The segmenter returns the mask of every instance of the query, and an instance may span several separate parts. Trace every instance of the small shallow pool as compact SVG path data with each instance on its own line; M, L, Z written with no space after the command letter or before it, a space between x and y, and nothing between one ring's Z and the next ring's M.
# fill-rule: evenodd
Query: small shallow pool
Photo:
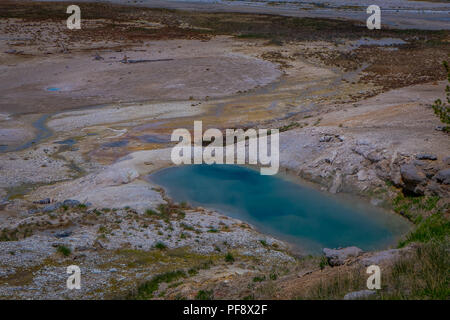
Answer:
M213 209L227 215L247 222L254 225L261 231L285 240L305 252L315 253L325 247L334 248L354 245L366 250L385 248L396 243L399 237L407 232L411 226L403 218L356 200L343 200L303 185L290 181L278 176L263 176L257 171L246 167L234 165L188 165L163 169L150 175L150 181L163 187L172 199L179 202L185 201L191 204Z

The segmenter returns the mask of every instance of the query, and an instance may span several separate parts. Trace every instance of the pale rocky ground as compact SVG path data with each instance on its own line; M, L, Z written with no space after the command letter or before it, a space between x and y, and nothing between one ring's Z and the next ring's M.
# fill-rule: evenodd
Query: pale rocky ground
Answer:
M252 291L247 285L253 277L276 271L280 277L275 287L266 289L261 297L288 297L279 290L284 289L295 297L296 288L335 271L321 273L315 260L299 265L297 252L286 243L259 232L246 223L204 208L182 208L186 216L171 215L168 219L145 213L161 204L173 205L160 189L147 180L148 174L171 164L169 136L174 128L192 128L193 120L203 120L205 126L221 128L246 127L279 128L296 122L296 127L280 134L280 165L289 176L314 182L325 191L356 193L376 205L382 205L392 194L384 188L388 180L398 187L419 193L436 194L448 200L449 184L438 178L438 173L449 168L450 141L447 134L436 129L440 124L429 105L443 94L444 82L429 83L393 90L376 95L381 89L373 84L358 82L364 71L347 72L295 54L301 51L349 50L347 46L332 48L328 42L291 42L277 48L262 40L242 40L218 35L209 40L166 40L150 41L117 49L120 43L83 43L71 48L72 53L62 53L60 47L45 46L45 41L23 45L26 55L4 53L12 47L10 38L0 41L0 58L6 59L0 70L1 113L0 118L0 144L17 151L0 153L0 234L13 241L0 241L0 298L44 299L101 298L124 297L140 283L168 270L197 268L198 272L173 288L163 284L154 296L159 298L194 297L199 289L214 288L216 297L243 297ZM82 291L66 290L66 267L72 264L80 265L83 277ZM353 262L364 265L371 259L391 261L398 251L364 253L341 268L351 267ZM125 64L116 61L126 56L130 59L174 59L147 63ZM407 163L414 163L412 175L420 178L408 182L400 167ZM0 30L19 28L20 22L1 21ZM54 206L67 199L77 200L87 206ZM65 258L55 250L61 245L71 248L72 254ZM25 144L41 132L52 133L22 149ZM424 153L433 154L438 160L419 160L416 156ZM233 264L224 261L226 252L232 252L236 260ZM47 116L43 126L32 126L43 115ZM158 241L165 242L165 251L154 248ZM49 22L47 29L56 33L57 26ZM33 202L50 198L50 203L38 204ZM45 91L50 87L62 88L59 92ZM94 59L97 52L104 60ZM24 36L18 30L15 38ZM30 69L37 71L26 77ZM72 72L65 72L67 65Z

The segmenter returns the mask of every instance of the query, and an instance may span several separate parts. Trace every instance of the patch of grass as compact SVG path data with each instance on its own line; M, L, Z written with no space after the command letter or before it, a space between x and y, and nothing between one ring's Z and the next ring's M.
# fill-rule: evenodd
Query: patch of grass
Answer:
M130 294L127 298L132 299L136 299L140 300L153 298L153 294L158 288L160 283L169 283L182 278L186 277L185 271L180 270L175 271L171 271L154 276L152 279L142 284L137 288L137 292L133 295L134 294Z
M341 299L349 292L366 289L366 280L367 278L362 269L354 269L343 273L339 272L333 277L324 279L321 279L311 287L306 290L299 296L296 298L301 299L327 300L334 299Z
M212 300L214 299L213 290L199 290L195 298L197 300Z
M145 213L147 214L145 215L152 216L157 216L158 214L155 210L151 209L147 209Z
M195 231L195 228L194 227L190 225L185 223L181 223L180 225L184 230Z
M261 241L260 239L260 243L265 247L267 247L268 246L267 241L262 239Z
M445 218L442 213L436 213L421 222L420 223L415 230L408 234L405 239L399 242L399 247L403 247L408 244L412 242L420 242L424 243L429 242L435 240L439 241L443 241L446 237L450 236L450 223L449 219Z
M402 258L394 264L390 271L383 274L383 282L389 284L379 292L382 299L431 299L448 300L450 297L450 256L448 253L450 249L448 241L432 241L418 247L412 256Z
M417 196L419 197L406 196L400 192L392 201L393 208L395 212L402 215L410 220L416 224L421 222L423 215L427 215L437 210L437 204L440 198L436 196Z
M251 280L254 282L262 282L266 280L266 279L265 275L261 276L256 276Z
M294 128L300 127L301 126L300 123L296 122L292 122L294 123L291 123L287 125L283 126L279 128L279 132L284 132Z
M450 86L448 85L447 85L445 90L447 103L443 103L440 99L437 99L432 106L433 109L435 114L440 118L441 122L445 125L443 129L444 132L450 132ZM444 60L443 65L446 71L448 81L450 84L450 68L447 62L445 61Z
M234 256L229 252L225 255L225 261L229 263L233 263L235 260Z
M172 218L180 219L184 219L185 217L185 212L181 209L186 205L176 205L169 203L165 204L159 204L156 211L150 208L146 210L146 214L151 217L155 217L163 220L167 222Z
M164 243L160 241L159 241L153 246L158 249L163 250L167 248L167 245Z
M319 266L322 271L326 266L330 265L329 264L328 259L324 256L322 256L319 262Z
M191 276L193 276L197 274L198 274L198 270L194 268L192 268L188 270L188 274Z
M59 245L57 248L57 252L67 257L68 256L71 254L71 249L68 247L63 245Z

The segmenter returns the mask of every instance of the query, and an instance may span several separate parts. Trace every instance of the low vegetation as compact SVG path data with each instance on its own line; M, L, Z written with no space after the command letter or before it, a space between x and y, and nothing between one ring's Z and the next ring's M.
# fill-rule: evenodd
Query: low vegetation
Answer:
M154 276L152 279L143 283L138 287L136 292L129 294L128 299L133 299L142 300L149 299L153 298L153 295L156 290L158 290L160 283L170 283L181 278L185 278L187 276L185 272L181 270L171 271Z
M234 256L230 253L227 253L225 256L225 261L229 263L233 263L235 260Z
M440 118L441 122L445 125L443 129L443 131L448 132L450 132L450 86L448 85L447 85L445 90L447 103L444 103L439 99L436 100L432 107L436 115ZM448 82L450 83L450 68L447 62L445 61L444 60L443 65L446 71L447 75Z
M61 254L66 257L70 255L72 251L71 250L69 247L63 245L59 245L57 248L57 252Z
M411 221L417 224L421 222L424 216L428 216L434 212L439 209L437 205L440 199L438 196L406 196L401 192L399 192L392 202L393 208L395 212L402 215L407 218Z
M444 242L446 238L450 236L450 222L448 218L445 218L443 214L439 212L427 218L420 222L416 228L412 232L407 235L405 239L400 241L399 247L403 247L410 243L415 242L427 243L433 241Z
M213 290L201 290L197 293L196 297L196 300L212 300L214 299Z
M387 285L379 293L379 298L384 299L437 299L446 300L450 298L450 256L448 253L450 249L448 238L447 241L430 241L417 247L414 253L410 257L406 257L396 262L390 270L383 276L383 280Z

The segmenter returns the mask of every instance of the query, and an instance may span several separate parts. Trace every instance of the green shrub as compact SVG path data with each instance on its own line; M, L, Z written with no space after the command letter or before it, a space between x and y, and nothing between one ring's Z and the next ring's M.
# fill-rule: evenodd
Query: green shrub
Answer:
M445 90L447 103L443 103L440 99L435 100L434 104L432 106L433 109L435 114L440 118L441 122L445 124L444 131L446 132L450 132L450 125L449 127L450 121L450 86L448 85L447 85ZM447 74L448 82L450 82L450 68L447 62L445 60L443 63L444 67L446 70Z
M326 266L330 265L329 264L328 259L324 256L322 256L319 262L319 266L322 271Z
M197 274L198 274L198 270L194 268L192 268L188 270L188 274L191 276L193 276Z
M199 290L196 296L196 300L213 300L213 290Z
M225 261L229 263L233 263L235 260L235 259L232 254L228 252L225 256Z
M266 280L265 276L264 275L262 276L256 276L253 278L253 282L261 282Z
M147 209L146 212L147 215L152 216L157 216L158 214L157 212L152 209Z
M67 257L68 256L71 254L71 249L63 245L59 245L57 248L57 252L62 254L63 255Z
M167 245L164 243L160 241L159 241L153 246L158 249L163 250L167 248Z

